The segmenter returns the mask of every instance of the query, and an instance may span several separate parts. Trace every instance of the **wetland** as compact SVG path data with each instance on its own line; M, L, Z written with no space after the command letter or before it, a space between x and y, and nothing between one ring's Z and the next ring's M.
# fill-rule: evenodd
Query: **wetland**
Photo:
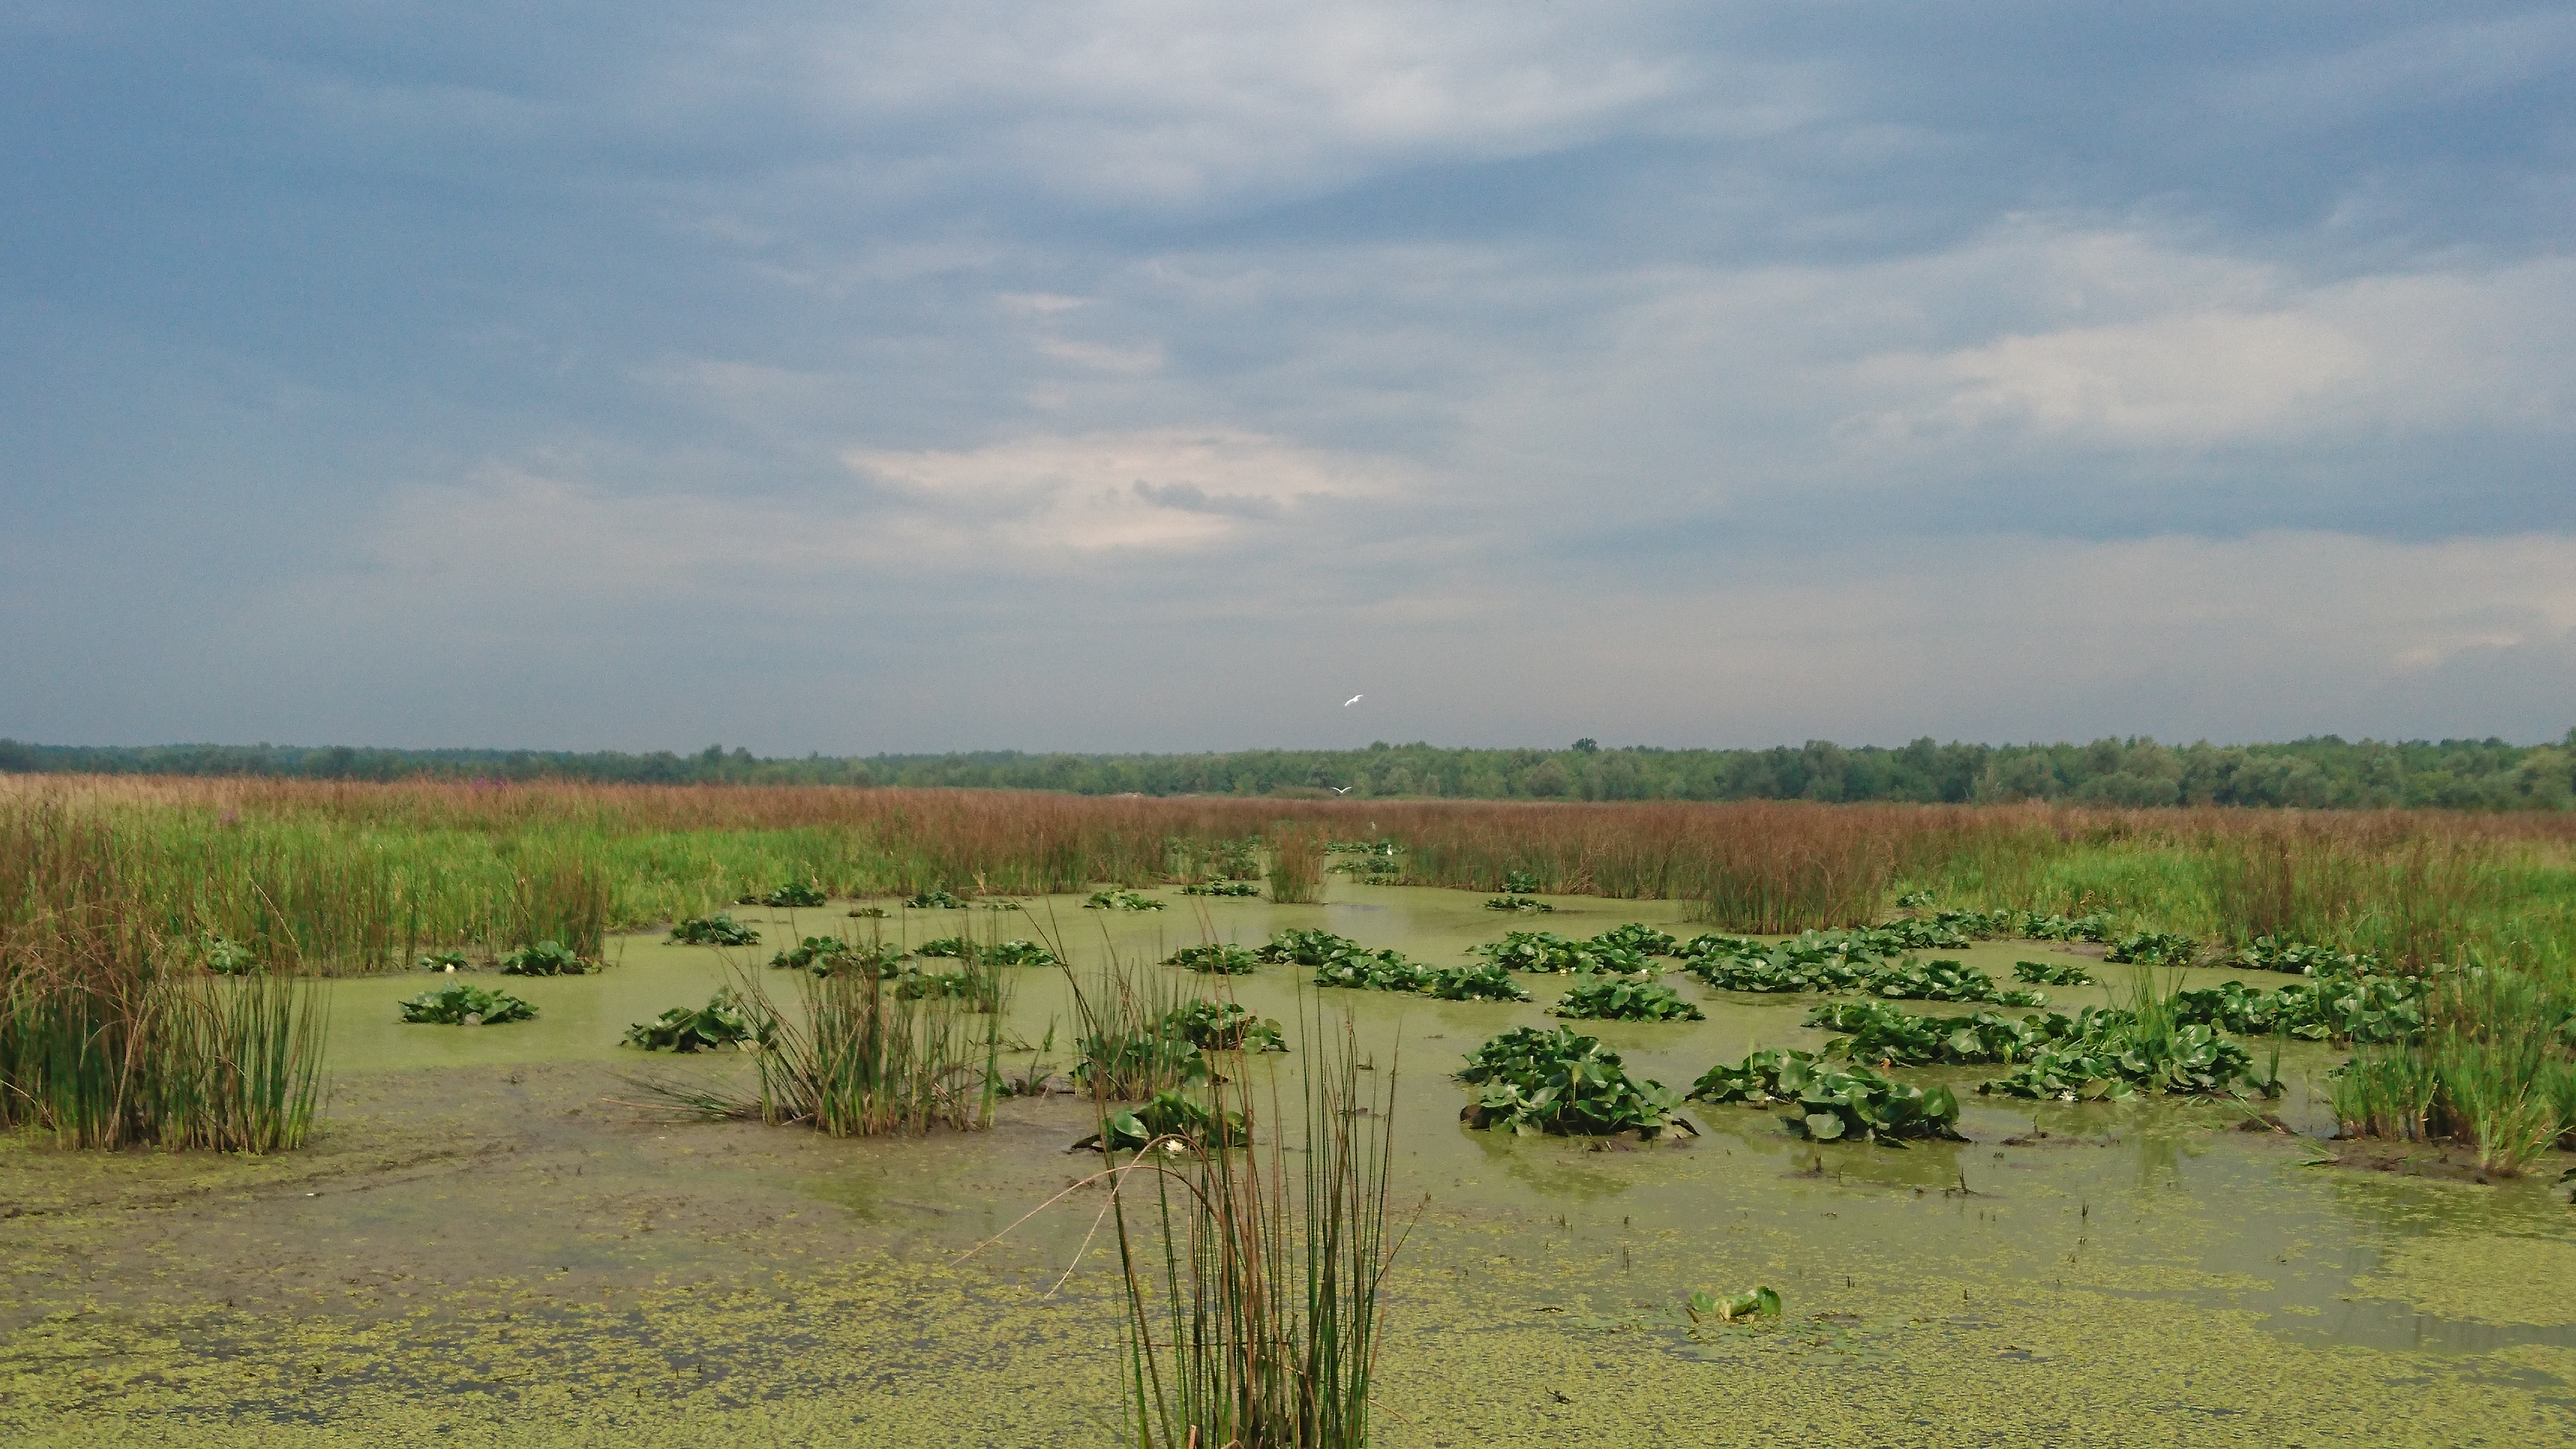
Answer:
M1529 1001L1320 986L1296 960L1157 965L1212 943L1258 950L1286 931L1326 932L1426 972L1462 967L1532 917L1569 940L1636 924L1683 939L1705 929L1705 902L1514 892L1545 911L1490 912L1484 894L1323 874L1310 905L1122 886L1166 909L1085 909L1090 889L914 910L903 896L725 908L761 945L680 945L665 928L601 932L590 973L509 977L531 1018L469 1026L405 1022L403 1002L466 975L360 974L315 983L327 1020L322 1115L306 1147L263 1155L63 1149L27 1130L0 1139L0 1426L16 1444L1107 1444L1121 1441L1121 1287L1094 1154L1068 1152L1102 1117L1068 1089L1079 987L1112 965L1173 998L1213 996L1285 1025L1287 1050L1222 1057L1248 1101L1297 1096L1319 1023L1350 1023L1357 1062L1391 1095L1389 1196L1402 1241L1386 1281L1370 1440L1390 1446L1811 1442L1822 1444L2534 1444L2576 1436L2576 1230L2556 1151L2505 1177L2436 1142L2339 1143L2331 1072L2352 1048L2291 1037L2260 1045L2278 1094L2023 1100L1976 1090L1999 1066L1907 1064L1904 1080L1955 1095L1957 1139L1815 1141L1766 1104L1687 1102L1688 1132L1586 1138L1472 1129L1457 1071L1482 1044L1515 1028L1580 1030L1677 1094L1715 1065L1830 1041L1808 990L1725 990L1666 962L1656 977L1700 1018L1565 1020L1554 1013L1578 974L1516 973ZM1001 1070L1060 1090L999 1098L987 1130L855 1137L680 1112L652 1084L740 1089L753 1055L724 1045L682 1056L625 1045L629 1030L751 982L792 998L773 951L830 935L905 949L944 939L1035 939L1064 963L996 967ZM2136 971L2088 942L2002 939L1925 952L2005 983L2042 979L2049 1011L2121 1006ZM2191 964L2159 977L2185 991L2284 978ZM1949 1016L1980 1008L1909 998L1891 1009ZM1778 1312L1712 1309L1774 1292Z

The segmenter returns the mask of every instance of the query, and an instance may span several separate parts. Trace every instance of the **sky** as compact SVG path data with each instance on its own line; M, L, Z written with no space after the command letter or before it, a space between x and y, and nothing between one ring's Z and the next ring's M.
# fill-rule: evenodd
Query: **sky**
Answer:
M0 4L0 735L56 743L233 742L858 753L960 749L1185 750L1368 743L1754 745L1831 740L2562 736L2576 703L2576 5L1472 2L435 3Z

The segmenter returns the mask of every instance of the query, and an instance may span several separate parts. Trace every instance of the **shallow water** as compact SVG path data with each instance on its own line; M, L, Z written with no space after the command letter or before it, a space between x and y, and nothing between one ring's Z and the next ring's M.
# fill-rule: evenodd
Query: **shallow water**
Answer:
M865 924L833 911L736 913L763 924L764 946L731 954L628 937L603 976L503 983L540 1007L539 1020L488 1029L402 1026L393 1007L422 977L332 982L334 1098L323 1141L276 1160L60 1154L19 1141L0 1148L7 1295L0 1298L0 1426L25 1443L670 1443L1053 1444L1115 1441L1115 1319L1103 1300L1096 1194L1083 1193L958 1261L1085 1170L1063 1147L1090 1127L1089 1109L1065 1098L1007 1103L991 1134L839 1143L798 1128L651 1122L626 1075L741 1072L740 1057L648 1058L615 1045L625 1026L714 990L794 935ZM1279 968L1204 984L1290 1023L1315 1006L1350 1012L1380 1071L1398 1073L1399 1198L1422 1205L1397 1271L1380 1393L1386 1445L1733 1442L1787 1435L1829 1444L2562 1443L2576 1427L2576 1217L2545 1174L2492 1186L2303 1166L2307 1143L2234 1129L2243 1112L2199 1104L1997 1106L1958 1073L1970 1144L1809 1146L1758 1110L1693 1110L1705 1136L1681 1146L1525 1141L1460 1128L1456 1058L1502 1028L1542 1023L1558 982L1534 977L1525 1007L1297 989L1302 972ZM1472 894L1336 885L1323 907L1172 900L1164 913L1093 913L1062 897L1020 914L897 911L881 928L907 941L966 930L1060 939L1085 970L1107 952L1155 960L1178 945L1316 924L1440 964L1514 926L1585 935L1631 919L1683 930L1679 905L1573 899L1537 920L1486 913ZM1708 1023L1590 1025L1644 1074L1677 1084L1756 1045L1810 1045L1805 998L1728 997L1679 979ZM1691 1334L1675 1310L1683 1293L1778 1287L1782 1323ZM1071 1013L1061 972L1016 971L1010 1031L1033 1042ZM2326 1127L2321 1048L2285 1053L2283 1116L2303 1132ZM2013 959L2070 959L2034 943L1949 952L2006 979ZM2061 1010L2108 994L2051 989Z

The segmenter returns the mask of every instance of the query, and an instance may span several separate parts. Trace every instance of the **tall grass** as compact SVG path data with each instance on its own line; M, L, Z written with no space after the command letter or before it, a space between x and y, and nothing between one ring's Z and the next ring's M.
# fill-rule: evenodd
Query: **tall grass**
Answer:
M1173 1013L1187 1001L1183 993L1160 973L1131 969L1113 958L1085 984L1065 969L1073 985L1077 1017L1075 1082L1094 1102L1139 1101L1204 1080L1207 1074L1206 1059L1197 1047L1166 1026Z
M1383 1095L1362 1090L1358 1055L1347 1022L1336 1032L1310 1021L1302 1046L1303 1149L1292 1174L1285 1142L1164 1139L1139 1152L1112 1188L1125 1311L1125 1439L1140 1449L1289 1449L1353 1449L1368 1443L1372 1384L1382 1325L1387 1272L1400 1245L1390 1214L1393 1071L1386 1073ZM1251 1091L1238 1065L1234 1090L1216 1089L1216 1109L1250 1112ZM1151 1192L1128 1178L1145 1172Z
M1324 856L1323 841L1313 829L1284 825L1274 831L1265 873L1273 901L1280 904L1303 904L1315 902L1321 890Z
M259 1153L299 1146L310 1132L318 1100L324 1014L311 986L258 975L223 981L186 967L187 947L160 934L150 901L142 898L125 844L111 831L55 807L0 818L0 1125L35 1127L63 1146L111 1148L146 1145Z

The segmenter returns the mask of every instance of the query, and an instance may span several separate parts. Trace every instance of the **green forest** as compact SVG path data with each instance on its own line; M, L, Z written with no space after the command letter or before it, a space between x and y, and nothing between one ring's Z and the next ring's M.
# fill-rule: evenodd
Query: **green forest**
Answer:
M2555 745L2517 746L2498 739L2386 742L2323 736L2282 743L2168 745L2142 737L2053 744L1995 745L1918 740L1897 748L1819 742L1763 749L1610 748L1585 739L1563 749L1481 749L1381 743L1355 750L1256 750L1195 754L1033 754L1014 751L769 759L712 745L696 754L193 745L106 747L38 745L0 739L0 772L86 772L380 781L414 777L680 784L813 784L1030 789L1086 794L1346 795L1351 798L1997 802L2040 800L2119 806L2196 805L2321 808L2567 809L2576 804L2576 728Z

